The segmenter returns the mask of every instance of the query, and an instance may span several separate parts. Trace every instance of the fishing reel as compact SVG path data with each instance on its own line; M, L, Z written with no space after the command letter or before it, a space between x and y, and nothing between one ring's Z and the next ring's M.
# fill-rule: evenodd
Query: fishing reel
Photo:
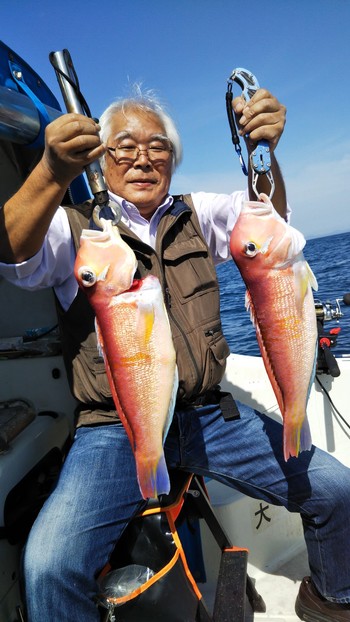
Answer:
M338 377L340 374L340 370L336 360L330 349L335 347L341 328L337 327L331 329L326 333L324 329L324 322L332 320L338 320L344 315L339 304L342 303L350 307L350 293L346 293L343 297L336 300L334 305L328 301L324 303L316 298L315 303L315 308L318 332L318 353L316 370L317 374L325 373L329 374L333 377Z

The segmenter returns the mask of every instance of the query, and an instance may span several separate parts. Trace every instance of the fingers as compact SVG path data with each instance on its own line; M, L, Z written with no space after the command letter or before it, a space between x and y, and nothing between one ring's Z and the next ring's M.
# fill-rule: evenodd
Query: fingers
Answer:
M54 177L60 181L68 183L83 171L84 167L100 157L105 153L105 148L101 143L99 135L100 126L94 120L82 115L73 113L63 115L51 123L46 127L45 138L45 149L44 156L45 162Z
M248 133L249 137L247 140L248 144L252 149L256 142L263 139L269 141L271 150L275 149L282 134L284 129L286 118L286 108L268 91L264 89L259 89L247 103L241 96L233 100L233 108L237 118L240 129L240 134L246 136Z
M68 114L59 118L47 126L46 131L46 142L48 147L62 153L62 155L68 155L73 158L82 153L95 149L101 145L99 134L99 125L93 120L82 115Z

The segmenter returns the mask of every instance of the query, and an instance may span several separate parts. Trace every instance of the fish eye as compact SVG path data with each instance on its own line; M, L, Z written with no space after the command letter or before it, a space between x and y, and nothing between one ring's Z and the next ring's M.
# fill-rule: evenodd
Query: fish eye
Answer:
M256 256L257 252L258 254L258 249L256 244L254 242L250 241L245 244L245 252L247 256L252 257Z
M82 266L78 271L78 275L81 280L82 284L86 287L90 287L94 285L95 284L97 280L96 275L92 269L88 267L84 266Z

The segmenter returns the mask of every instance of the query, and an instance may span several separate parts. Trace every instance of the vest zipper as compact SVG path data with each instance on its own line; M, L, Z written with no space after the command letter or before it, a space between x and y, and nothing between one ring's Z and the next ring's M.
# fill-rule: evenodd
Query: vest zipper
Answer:
M155 254L157 258L163 283L163 290L165 293L165 303L169 315L179 331L186 346L187 351L192 363L197 380L192 394L196 394L200 387L202 379L201 376L200 371L186 335L178 321L172 312L171 307L171 294L165 278L165 274L163 265L160 259L163 255L163 247L166 236L179 218L179 214L175 218L173 223L163 232L159 252L155 248ZM191 208L188 209L192 212Z
M178 219L179 215L174 218L174 222L170 225L167 228L162 234L160 247L152 249L157 260L159 269L159 275L161 275L162 283L162 287L164 294L165 305L169 316L181 335L184 342L191 361L192 361L193 367L197 380L193 392L194 394L200 389L202 378L200 371L186 335L178 321L174 316L171 309L172 304L171 301L171 295L168 286L166 282L164 270L161 259L163 255L163 248L164 240L167 234ZM130 231L125 225L119 226L119 230L128 236L138 240L140 239L135 235L130 235ZM191 208L188 210L192 212Z

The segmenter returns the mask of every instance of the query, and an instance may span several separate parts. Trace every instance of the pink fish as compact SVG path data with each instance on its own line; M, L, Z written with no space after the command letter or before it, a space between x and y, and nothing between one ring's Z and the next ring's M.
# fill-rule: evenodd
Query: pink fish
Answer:
M285 460L311 447L311 436L306 414L307 403L315 372L317 345L317 324L313 297L311 288L317 290L317 282L302 252L305 241L301 233L286 223L277 213L266 195L260 195L261 201L253 201L245 203L231 235L230 248L232 256L241 274L247 288L246 305L256 329L257 338L263 360L282 415L284 428L283 439L284 456Z
M178 385L176 359L170 327L159 280L150 275L140 280L133 280L137 265L134 251L122 240L117 227L102 218L103 231L83 230L81 237L81 244L75 263L75 275L79 284L85 291L96 314L97 332L103 355L108 378L117 411L128 435L135 457L139 485L142 496L146 498L168 493L170 489L169 478L164 456L163 445L172 418Z

